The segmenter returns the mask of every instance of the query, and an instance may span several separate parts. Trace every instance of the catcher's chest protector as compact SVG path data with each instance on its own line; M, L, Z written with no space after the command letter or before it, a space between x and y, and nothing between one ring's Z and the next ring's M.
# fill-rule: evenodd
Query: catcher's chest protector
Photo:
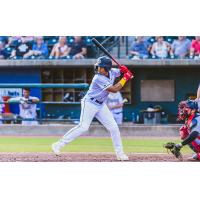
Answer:
M198 115L194 115L196 114L192 115L191 115L186 122L186 126L188 127L189 134L191 132L194 127L196 127L199 120L195 119L200 116ZM200 133L200 130L199 131Z

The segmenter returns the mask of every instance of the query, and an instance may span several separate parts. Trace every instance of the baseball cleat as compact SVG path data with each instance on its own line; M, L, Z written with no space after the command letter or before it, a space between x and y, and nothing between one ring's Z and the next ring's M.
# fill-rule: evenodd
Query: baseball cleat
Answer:
M198 155L199 154L193 154L192 157L188 158L188 161L200 161Z
M54 143L52 145L52 150L54 154L59 155L60 155L60 146L58 142Z
M129 159L129 157L124 153L119 153L121 154L117 154L117 160L122 161L128 161Z

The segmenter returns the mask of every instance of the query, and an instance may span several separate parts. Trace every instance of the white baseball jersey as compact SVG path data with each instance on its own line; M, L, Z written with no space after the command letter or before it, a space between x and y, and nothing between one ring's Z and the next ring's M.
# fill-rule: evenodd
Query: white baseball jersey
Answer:
M118 106L116 105L121 104L123 103L123 99L121 93L119 92L115 93L109 93L107 101L107 104L111 112L112 113L115 120L118 125L121 125L123 121L123 109L122 107L118 108L113 108L113 109L109 107Z
M86 95L86 98L93 98L99 101L100 102L104 102L106 101L109 94L109 92L105 90L114 84L115 78L120 76L120 70L118 69L112 68L109 72L109 77L104 76L104 75L97 73L94 77L88 91Z
M123 100L122 96L120 92L116 92L118 93L109 93L108 97L107 102L108 107L117 106L115 105L123 104ZM113 113L120 113L124 110L123 109L121 106L120 108L117 108L111 109L112 114Z
M19 114L22 118L27 119L25 118L30 119L35 119L37 115L36 111L37 105L35 104L27 103L24 101L29 100L38 100L38 101L40 100L36 97L29 96L29 98L28 99L24 97L17 97L9 99L10 102L14 101L18 101L22 103L19 104L20 112L20 114Z

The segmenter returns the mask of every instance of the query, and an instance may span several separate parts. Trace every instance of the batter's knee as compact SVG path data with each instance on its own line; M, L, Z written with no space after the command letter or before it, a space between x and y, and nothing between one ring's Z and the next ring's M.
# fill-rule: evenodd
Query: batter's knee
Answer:
M107 127L108 131L111 132L119 132L119 127L116 125L111 126Z
M79 129L82 131L80 132L87 132L89 130L89 126L87 125L81 125Z

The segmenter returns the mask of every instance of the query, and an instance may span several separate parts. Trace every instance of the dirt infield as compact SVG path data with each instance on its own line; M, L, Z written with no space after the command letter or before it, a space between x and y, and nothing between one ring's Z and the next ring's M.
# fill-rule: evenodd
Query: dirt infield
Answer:
M110 153L64 153L59 156L57 156L52 153L0 153L0 162L115 162L117 161L115 155ZM130 161L128 162L181 162L175 158L171 155L167 154L151 154L131 153L133 154L129 154ZM183 159L183 161L188 161L189 156L191 155L185 155Z

